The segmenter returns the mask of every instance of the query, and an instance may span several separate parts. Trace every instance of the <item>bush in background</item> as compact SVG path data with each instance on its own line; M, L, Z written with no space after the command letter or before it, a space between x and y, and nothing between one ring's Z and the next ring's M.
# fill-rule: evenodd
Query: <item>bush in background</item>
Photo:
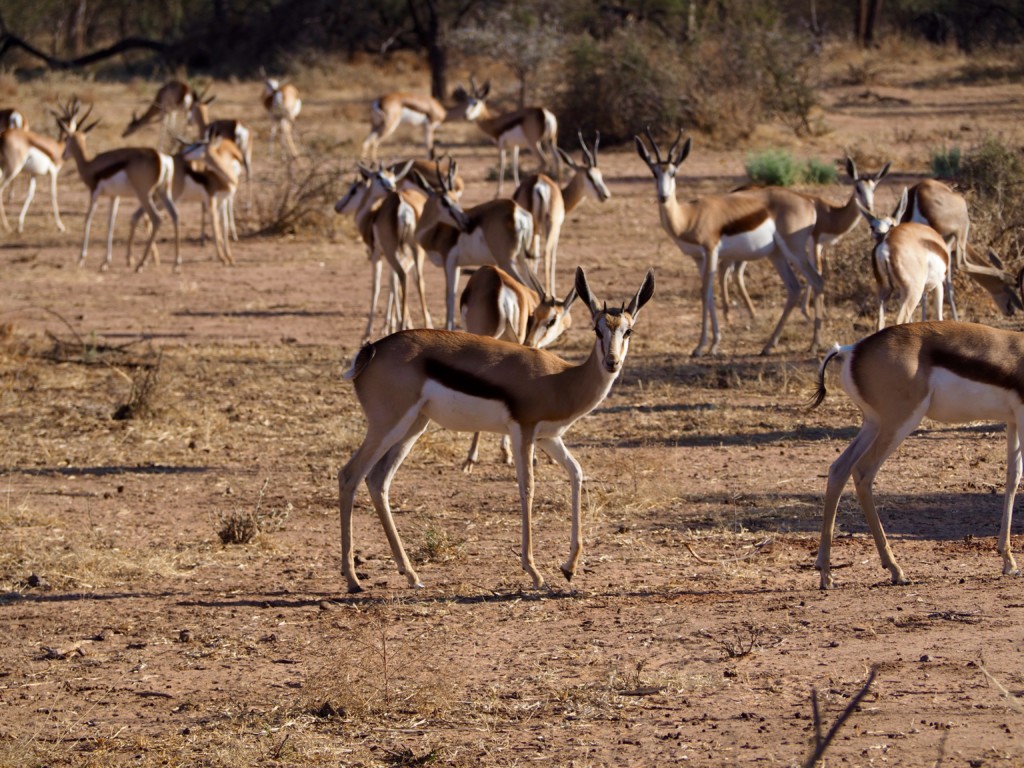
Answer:
M813 158L805 163L800 163L787 150L772 149L748 155L744 168L752 182L763 185L787 187L797 183L802 183L822 185L835 183L838 177L834 165Z

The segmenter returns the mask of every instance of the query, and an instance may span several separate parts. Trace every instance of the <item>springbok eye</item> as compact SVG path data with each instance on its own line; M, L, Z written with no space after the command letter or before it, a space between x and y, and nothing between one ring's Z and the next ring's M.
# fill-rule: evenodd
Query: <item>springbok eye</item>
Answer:
M602 332L600 328L601 327L595 326L594 331L597 337L600 338L602 337Z
M623 333L623 337L625 338L629 338L632 334L633 332L632 328L627 328Z

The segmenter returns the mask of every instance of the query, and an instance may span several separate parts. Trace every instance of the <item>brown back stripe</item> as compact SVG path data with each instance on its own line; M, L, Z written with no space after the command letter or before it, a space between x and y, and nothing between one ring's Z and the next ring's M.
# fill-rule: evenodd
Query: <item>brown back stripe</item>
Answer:
M957 352L947 349L935 349L931 355L931 361L934 366L941 367L969 380L1015 392L1020 399L1024 402L1024 376L1021 376L1019 369L1000 366L978 356L972 355L970 350L963 352Z
M439 360L428 358L425 362L425 372L428 377L448 388L466 395L483 399L497 401L503 403L515 419L517 409L515 399L511 393L499 385L487 381L469 372L457 369Z
M768 219L769 215L767 209L761 208L745 216L732 221L725 226L722 231L722 236L732 236L752 231L762 224Z
M108 166L97 173L95 178L99 181L105 180L110 178L122 171L128 166L129 162L126 160Z

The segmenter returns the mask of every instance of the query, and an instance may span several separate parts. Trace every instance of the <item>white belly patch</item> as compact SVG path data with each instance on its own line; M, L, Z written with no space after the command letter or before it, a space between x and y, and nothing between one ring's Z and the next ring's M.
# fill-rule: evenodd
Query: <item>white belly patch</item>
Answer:
M134 196L135 192L125 171L120 171L101 181L97 184L95 191L96 195L113 197L128 196Z
M424 404L422 412L441 426L454 431L475 432L494 432L507 434L511 416L504 403L497 400L475 397L449 388L433 380L428 380L424 385L422 393Z
M771 252L774 248L773 236L775 231L774 222L769 218L756 228L747 232L723 236L721 240L720 252L720 258L727 257L734 259L754 258L764 256Z
M931 376L931 386L934 393L926 415L931 419L947 423L961 423L973 421L995 421L1004 423L1014 418L1014 409L1021 406L1015 395L1004 388L964 378L946 369L936 367Z
M420 112L404 107L403 106L401 113L400 122L410 125L424 125L427 121L427 116Z

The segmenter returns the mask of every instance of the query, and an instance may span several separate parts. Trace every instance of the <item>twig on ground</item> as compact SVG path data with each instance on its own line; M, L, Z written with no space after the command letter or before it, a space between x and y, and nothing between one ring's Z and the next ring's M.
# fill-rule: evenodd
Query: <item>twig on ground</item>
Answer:
M752 551L744 555L737 556L719 559L711 559L705 558L699 555L688 542L684 542L684 546L697 561L704 564L721 564L746 560L752 558L761 552L768 546L774 542L774 538L768 537L752 546Z
M825 752L843 724L847 721L868 691L875 677L877 669L872 667L867 679L863 686L854 696L824 738L821 737L821 720L818 705L816 689L812 689L812 704L815 732L815 750L804 764L804 768L813 768L823 756Z

